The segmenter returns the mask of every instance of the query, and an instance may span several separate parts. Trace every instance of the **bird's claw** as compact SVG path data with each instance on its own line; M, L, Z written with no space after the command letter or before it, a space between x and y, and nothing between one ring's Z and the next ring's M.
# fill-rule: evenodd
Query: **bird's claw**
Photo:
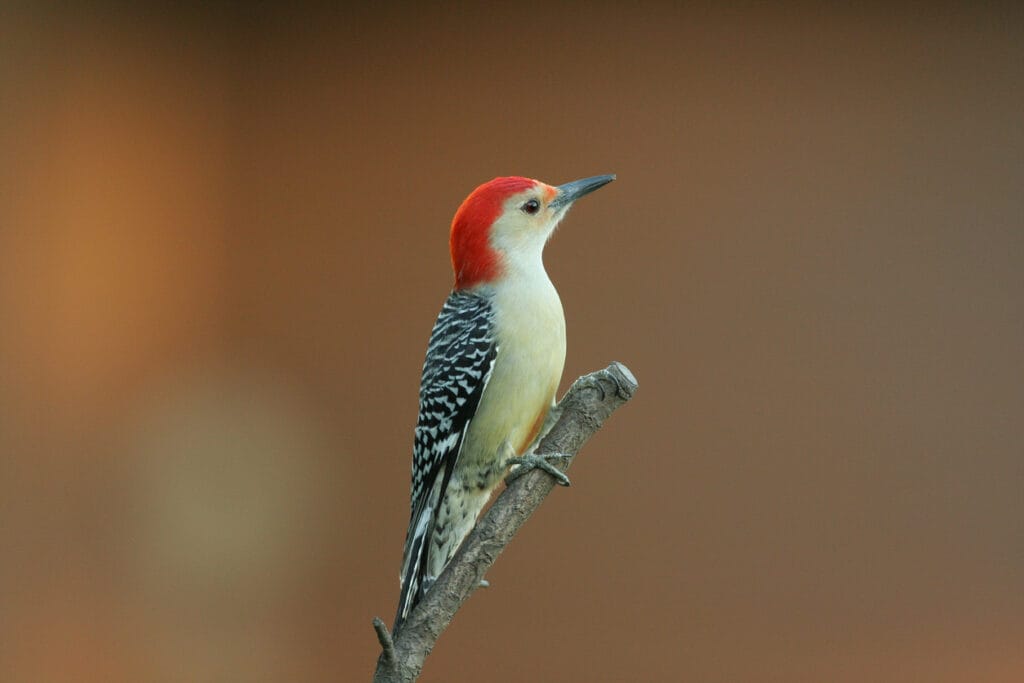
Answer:
M566 474L551 463L552 460L567 461L571 459L571 455L560 453L541 454L532 454L509 458L507 464L515 466L505 479L507 485L533 469L540 469L552 476L560 486L570 486L570 481Z

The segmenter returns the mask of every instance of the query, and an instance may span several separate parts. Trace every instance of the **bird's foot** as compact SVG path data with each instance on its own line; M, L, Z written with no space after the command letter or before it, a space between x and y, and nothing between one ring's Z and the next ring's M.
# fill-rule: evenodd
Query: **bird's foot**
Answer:
M508 484L534 469L540 469L552 476L560 486L570 486L570 480L564 472L553 465L551 461L567 461L571 459L571 455L559 453L541 454L532 454L509 458L507 464L515 466L504 481Z

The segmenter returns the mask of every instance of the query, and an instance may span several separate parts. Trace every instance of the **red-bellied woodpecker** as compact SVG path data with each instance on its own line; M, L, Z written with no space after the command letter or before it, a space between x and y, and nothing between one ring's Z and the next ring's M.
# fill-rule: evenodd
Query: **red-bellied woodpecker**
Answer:
M524 177L499 177L476 188L459 207L451 225L450 248L456 284L434 324L423 368L412 467L411 514L400 577L401 590L395 626L397 630L472 529L482 508L510 466L519 465L516 474L533 467L543 468L567 486L568 478L543 457L530 454L555 398L565 360L565 323L561 301L542 264L543 247L574 201L612 181L616 176L604 174L555 187Z

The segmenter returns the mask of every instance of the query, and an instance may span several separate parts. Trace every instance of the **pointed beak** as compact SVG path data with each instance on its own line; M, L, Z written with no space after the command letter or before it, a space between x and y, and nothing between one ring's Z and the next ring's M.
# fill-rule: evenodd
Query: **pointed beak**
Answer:
M556 187L558 194L549 204L549 209L560 210L569 206L575 201L581 197L594 191L616 179L614 174L590 177L570 182Z

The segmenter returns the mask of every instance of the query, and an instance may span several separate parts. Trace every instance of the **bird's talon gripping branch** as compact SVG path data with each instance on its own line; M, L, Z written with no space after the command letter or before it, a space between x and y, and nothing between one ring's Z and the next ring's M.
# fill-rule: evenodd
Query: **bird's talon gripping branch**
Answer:
M520 176L497 178L474 189L458 209L451 225L450 248L455 284L438 317L429 341L421 378L419 412L414 439L410 518L401 572L401 593L393 632L397 631L430 584L428 577L439 577L475 524L478 515L502 479L507 454L524 452L548 421L565 361L565 320L560 299L543 266L543 246L576 200L614 180L613 175L601 175L554 186ZM516 476L535 467L543 468L565 486L570 480L548 461L562 459L561 455L520 457Z
M510 458L506 463L515 466L505 479L506 485L534 469L540 469L552 476L560 486L570 486L570 481L565 473L550 462L551 460L566 461L572 458L570 454L552 453L543 455L533 454Z

